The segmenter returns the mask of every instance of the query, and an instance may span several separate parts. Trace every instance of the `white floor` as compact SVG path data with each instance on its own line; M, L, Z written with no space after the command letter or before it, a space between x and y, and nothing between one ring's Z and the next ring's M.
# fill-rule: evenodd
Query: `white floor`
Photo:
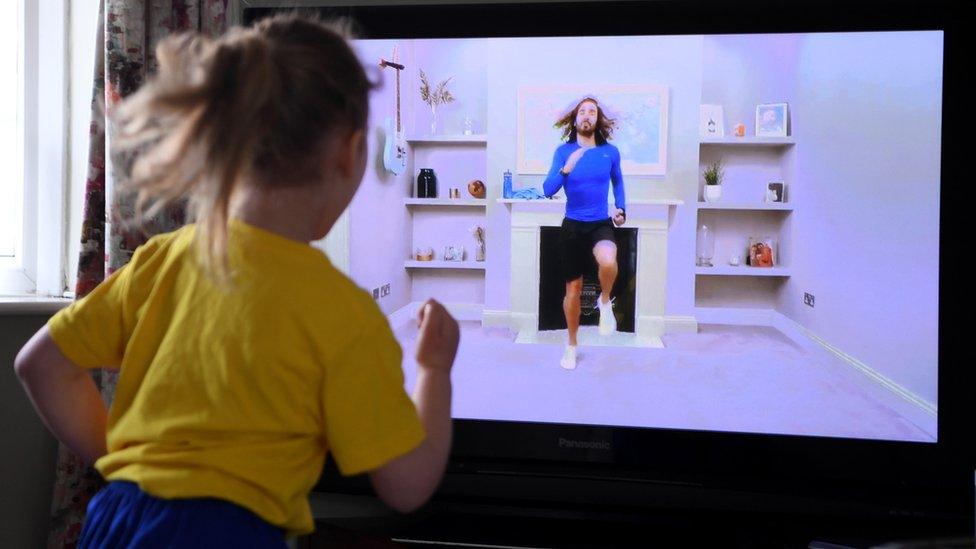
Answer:
M600 336L590 326L581 340L578 369L569 371L559 367L566 330L539 333L528 343L518 343L518 336L506 329L482 327L479 321L464 321L461 342L452 377L454 386L453 416L457 418L748 432L854 438L920 441L935 441L936 416L884 387L812 341L795 341L772 327L700 324L698 333L664 335L662 348L621 345L626 336L604 340L601 346L588 345ZM416 366L413 361L416 327L411 321L395 331L404 349L407 388L412 389Z

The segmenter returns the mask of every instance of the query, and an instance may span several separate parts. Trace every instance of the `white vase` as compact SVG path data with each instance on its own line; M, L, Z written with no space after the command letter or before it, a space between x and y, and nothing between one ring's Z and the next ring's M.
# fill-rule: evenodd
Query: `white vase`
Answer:
M708 185L706 184L704 188L704 198L706 202L718 202L721 197L722 191L721 185Z

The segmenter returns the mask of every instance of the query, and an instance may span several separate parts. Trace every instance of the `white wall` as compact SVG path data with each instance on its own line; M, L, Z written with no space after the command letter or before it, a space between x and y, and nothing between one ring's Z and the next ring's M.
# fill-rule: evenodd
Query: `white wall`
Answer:
M940 190L942 33L893 32L807 35L798 49L795 106L796 113L797 169L802 178L794 195L798 209L794 214L795 268L781 307L784 313L837 347L931 403L937 404L939 219ZM816 295L816 307L812 309L801 304L803 291Z
M449 77L454 77L447 86L455 98L454 102L437 106L438 133L451 134L461 134L463 130L463 117L468 116L474 120L473 133L484 133L489 122L487 107L486 41L475 39L432 39L411 41L415 53L414 64L408 67L403 98L407 100L411 113L410 134L428 134L430 130L431 111L428 105L421 100L419 71L423 69L432 88Z
M942 43L939 33L892 32L722 36L705 36L702 102L724 105L726 136L738 121L746 124L746 135L754 135L755 105L770 102L789 102L796 146L786 162L795 161L795 180L788 183L787 195L795 208L785 234L791 277L776 292L776 309L839 349L933 404L937 403L938 237L940 168ZM804 291L816 297L814 309L803 305ZM722 194L735 195L738 182L730 180ZM746 299L752 286L742 283L735 286ZM701 297L707 305L709 287L703 284Z
M369 152L365 176L357 193L349 207L350 276L361 287L368 289L391 283L391 293L377 302L387 315L410 302L410 280L403 265L409 253L410 231L402 198L409 196L413 178L409 167L400 175L395 175L383 168L384 122L385 117L395 117L395 72L391 69L383 69L383 87L374 91L371 97L369 118L367 126ZM392 60L393 44L400 44L400 62L412 66L412 51L407 41L373 40L356 42L355 47L363 64L377 66L380 58ZM401 111L403 107L404 79L401 75Z
M730 136L735 123L744 123L747 136L755 136L755 109L757 104L766 103L788 102L793 97L797 72L797 54L802 35L778 34L755 34L751 35L709 35L704 37L702 73L702 103L723 105L725 135Z

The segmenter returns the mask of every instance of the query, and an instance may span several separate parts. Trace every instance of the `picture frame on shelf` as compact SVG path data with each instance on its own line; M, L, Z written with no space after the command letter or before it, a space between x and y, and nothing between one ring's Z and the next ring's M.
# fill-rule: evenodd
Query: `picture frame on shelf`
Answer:
M764 201L767 203L781 203L785 202L785 184L782 182L768 182Z
M699 132L701 138L719 138L724 137L724 111L722 105L702 104L700 107L700 125Z
M749 242L749 257L748 265L752 267L769 268L775 266L775 243L771 237L758 238L750 237Z
M463 262L465 257L465 251L463 245L449 245L445 247L444 258L445 261Z
M789 114L788 103L769 103L756 105L756 121L755 125L757 137L787 137L789 134Z

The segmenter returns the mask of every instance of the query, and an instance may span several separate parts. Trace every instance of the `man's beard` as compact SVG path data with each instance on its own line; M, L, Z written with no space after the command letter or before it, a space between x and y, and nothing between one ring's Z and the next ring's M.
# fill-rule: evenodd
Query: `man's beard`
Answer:
M595 124L591 124L586 130L578 124L576 128L577 135L582 136L588 138L593 136L595 132Z

